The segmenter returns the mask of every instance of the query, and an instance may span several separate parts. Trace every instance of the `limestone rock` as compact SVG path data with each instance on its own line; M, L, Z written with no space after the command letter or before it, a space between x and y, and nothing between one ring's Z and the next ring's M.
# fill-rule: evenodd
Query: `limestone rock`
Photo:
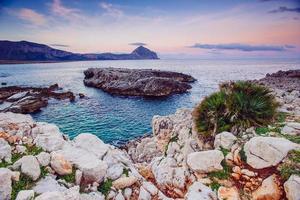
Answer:
M55 151L61 149L65 142L63 138L62 134L59 130L58 127L52 124L44 123L37 123L37 126L33 129L33 133L37 135L34 142L35 142L36 145L42 148L46 151L50 152Z
M281 132L282 134L295 135L300 135L300 123L294 122L290 122L288 123L282 128Z
M115 164L111 166L108 168L106 176L111 179L114 180L118 179L123 173L124 166L122 164L118 163L116 164Z
M247 159L247 163L254 168L259 169L265 168L268 167L275 166L283 160L287 155L289 151L295 149L299 148L300 145L294 143L288 140L283 138L269 137L254 137L247 142L244 147L244 150L246 154Z
M10 170L6 168L0 168L0 199L7 200L9 200L11 198L12 186L12 178L11 180L12 175Z
M23 156L22 158L15 162L14 166L19 167L20 165L21 169L21 172L28 176L33 180L37 180L39 177L41 173L40 167L38 162L35 156L29 155L27 156Z
M60 175L64 175L71 174L72 172L72 166L70 162L64 158L64 156L60 154L53 152L51 154L51 166L55 171L57 173Z
M185 199L188 200L197 200L195 199L204 200L217 200L217 196L210 188L199 182L194 182L189 188L185 196Z
M224 131L225 132L220 133L216 135L214 143L214 147L217 149L221 147L226 149L229 150L230 150L232 146L235 142L237 138L232 133Z
M21 145L17 145L16 148L16 152L20 154L25 154L27 149L25 146Z
M50 154L45 152L40 152L42 153L39 153L36 157L38 161L41 166L46 166L50 164Z
M142 187L146 190L153 196L157 194L158 193L158 189L156 187L153 183L148 181L144 181L142 184Z
M148 191L143 188L143 186L141 186L140 188L139 197L138 195L138 200L151 200L151 195Z
M89 193L84 193L80 194L80 200L105 200L105 196L99 192L91 192Z
M16 200L30 200L34 199L34 191L32 190L23 190L19 192L16 198Z
M187 159L187 163L190 168L194 171L200 173L205 173L221 170L224 168L221 165L221 163L224 158L224 156L222 152L218 150L209 150L207 151L195 152L188 155Z
M73 141L75 146L90 152L97 156L99 159L103 159L102 158L107 151L108 149L108 145L106 144L95 135L87 133L82 133L75 137Z
M125 200L124 196L123 196L121 191L120 190L114 199L117 200Z
M63 186L58 183L55 179L55 178L49 175L44 178L38 181L34 187L33 188L34 192L38 194L40 194L48 192L53 192L57 191L62 192L66 190L66 187Z
M10 164L11 160L11 148L7 141L2 138L0 138L0 163L3 158L5 162L9 162Z
M300 189L299 191L300 185L300 177L296 175L291 175L289 179L284 183L284 188L286 195L287 199L290 200L299 200L300 196Z
M128 176L130 177L122 177L114 181L113 182L113 187L115 187L117 189L123 189L129 187L135 183L136 183L138 179L137 178L133 176Z
M277 175L272 175L270 176L264 180L263 181L261 186L256 190L252 193L252 196L253 200L263 200L267 199L274 200L280 200L281 194L281 192L279 186L280 184L276 176Z
M231 187L229 188L222 186L218 189L218 199L221 200L240 200L239 192L238 191L236 187Z
M132 193L132 189L130 188L126 188L124 191L124 196L126 200L130 200Z
M53 199L58 200L66 200L61 192L54 191L52 192L46 192L42 194L35 198L35 200L55 200Z

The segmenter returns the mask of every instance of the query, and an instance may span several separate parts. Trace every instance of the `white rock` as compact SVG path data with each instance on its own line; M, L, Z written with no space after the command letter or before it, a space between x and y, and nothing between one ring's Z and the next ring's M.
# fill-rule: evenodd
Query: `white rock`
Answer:
M294 122L290 122L288 123L282 128L281 132L282 134L295 135L300 135L300 123Z
M280 186L280 182L279 181L275 175L272 175L267 178L263 180L262 184L256 190L252 192L252 196L253 200L269 199L276 200L280 200L281 195L281 191L279 187Z
M154 184L148 181L144 181L142 184L142 187L146 190L152 195L154 196L155 195L158 193L158 190Z
M46 152L43 152L39 153L36 157L41 166L46 166L50 164L50 154Z
M92 192L90 193L84 193L80 194L80 200L105 200L105 196L99 192Z
M32 190L23 190L19 192L16 198L16 200L30 200L34 199L34 191Z
M9 162L10 164L11 160L11 148L7 141L2 138L0 138L0 163L3 158L5 162Z
M38 162L35 156L29 155L27 156L23 156L22 158L15 162L13 166L16 166L18 169L19 165L21 168L21 172L25 174L31 178L33 180L37 180L39 177L41 173L40 167Z
M284 189L286 193L286 196L288 200L299 200L300 196L300 177L296 175L291 175L289 179L284 183Z
M225 132L222 132L216 135L214 143L214 147L217 149L221 148L220 147L224 148L228 150L230 150L232 146L235 142L237 140L236 135L235 137L232 133L224 131Z
M73 141L75 146L78 147L79 147L94 154L95 155L100 159L102 159L102 158L107 151L108 149L108 145L106 144L96 136L92 134L87 133L84 133L80 134L76 137L75 137Z
M12 175L10 170L6 168L0 168L0 199L3 200L9 200L11 198L12 186Z
M122 177L114 181L113 181L112 185L113 183L113 187L115 187L117 189L123 189L129 187L138 181L138 179L137 178L133 176L128 176L130 177Z
M130 200L132 193L132 189L130 188L125 188L124 192L124 196L126 200Z
M244 149L247 159L247 163L254 168L259 169L265 168L268 167L275 166L283 160L287 155L289 151L295 149L299 148L299 145L292 142L288 140L283 138L269 137L255 137L253 138L252 138L245 144Z
M174 168L178 167L177 166L175 159L168 157L155 157L151 163L151 169L154 176L158 185L161 187L165 187L166 185L170 185L170 187L173 183L173 180Z
M76 185L80 185L82 179L82 175L83 175L82 171L78 170L76 170L75 175L75 181Z
M221 165L221 163L224 158L224 156L222 152L218 150L209 150L207 151L195 152L188 155L187 159L187 163L190 168L194 171L200 173L205 173L221 170L224 168Z
M34 192L38 194L41 194L47 192L53 192L57 191L62 192L66 190L66 187L63 186L58 183L52 176L49 175L44 178L38 181L34 187L33 188Z
M97 156L96 156L92 153L78 147L75 147L71 145L68 144L64 145L62 149L56 152L64 156L65 159L69 161L82 171L83 175L84 182L87 183L91 183L96 182L100 183L104 178L106 174L106 171L108 167L106 162L99 160Z
M17 145L16 148L16 152L21 154L25 154L27 150L25 146L21 145Z
M139 197L138 195L138 200L151 200L151 195L148 191L143 188L143 186L141 186L140 188Z
M119 191L115 198L115 200L125 200L124 196L123 196L121 191Z
M57 173L60 175L64 175L71 174L72 172L72 166L70 162L64 158L64 156L58 153L54 152L52 152L51 155L51 163L50 161L51 166L55 171Z
M35 200L67 200L64 197L63 193L55 191L51 192L46 192L42 194L35 198Z
M108 168L106 176L107 176L107 178L114 180L118 179L123 173L123 169L124 169L123 165L119 163L115 164L114 164Z
M13 95L8 98L7 97L7 101L16 101L24 97L28 94L28 91L24 91L26 92L20 92Z
M44 149L43 150L50 152L58 150L62 148L65 142L65 141L62 134L57 126L53 124L43 123L37 123L37 126L31 130L34 132L32 133L37 135L34 141L35 144L40 147Z
M189 188L187 193L185 197L186 200L217 200L217 196L210 188L199 182L194 182Z
M219 186L218 193L218 199L221 200L240 200L240 197L239 192L236 187L232 187L228 188L228 187L221 186L220 188Z

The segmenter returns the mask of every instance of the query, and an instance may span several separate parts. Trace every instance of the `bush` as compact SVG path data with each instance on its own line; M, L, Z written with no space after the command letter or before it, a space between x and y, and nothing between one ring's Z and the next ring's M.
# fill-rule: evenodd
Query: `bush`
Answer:
M231 131L236 132L254 126L263 126L271 122L276 115L276 111L278 104L268 88L246 81L239 81L237 82L231 82L220 85L220 91L213 94L205 98L195 109L194 113L196 125L198 132L202 133L205 136L214 136L216 133L224 131Z

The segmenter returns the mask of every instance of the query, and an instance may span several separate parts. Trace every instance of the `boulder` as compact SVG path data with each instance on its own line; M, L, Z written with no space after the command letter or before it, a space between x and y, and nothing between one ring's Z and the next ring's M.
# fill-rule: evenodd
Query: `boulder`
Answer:
M36 157L38 161L41 166L46 166L50 164L50 158L51 158L49 153L44 152L40 152L42 153L39 153Z
M142 187L147 191L153 196L157 194L158 193L158 189L156 187L153 183L148 181L144 181L142 184Z
M101 160L94 154L86 150L69 144L65 144L61 150L55 152L65 156L63 157L82 171L82 181L84 181L84 183L102 182L106 174L106 173L108 166L106 162Z
M7 141L2 138L0 138L0 164L2 159L6 162L9 162L10 164L11 160L11 148Z
M139 200L151 200L151 195L147 190L146 191L142 185L140 188L138 199Z
M41 173L40 167L38 162L35 156L29 155L28 156L24 156L13 164L14 168L21 168L21 172L30 177L34 181L38 179Z
M56 191L52 191L54 192L46 192L42 194L35 198L35 200L55 200L53 199L58 200L67 200L64 197L63 193Z
M80 200L105 200L105 196L99 192L91 192L89 193L81 193L80 196Z
M269 137L255 137L251 139L245 144L244 149L247 159L247 163L252 167L258 169L260 169L268 167L275 166L281 162L287 155L289 151L295 149L299 148L300 145L294 143L288 140L283 138Z
M209 151L205 151L190 153L187 157L187 165L194 171L200 173L207 173L215 171L222 170L223 168L221 164L221 163L224 158L224 156L222 152L218 150L207 150Z
M232 133L224 131L225 132L220 133L215 136L214 146L217 150L218 149L221 147L225 149L230 150L233 145L237 139Z
M150 96L154 97L167 96L177 93L183 93L192 88L189 83L196 81L193 77L180 73L164 71L143 69L136 69L114 68L90 68L84 71L85 76L84 83L87 86L99 88L109 93L113 94L129 96Z
M122 164L118 163L116 164L114 164L108 168L106 176L108 178L114 180L118 179L123 173L124 166Z
M290 200L299 200L300 196L300 189L299 191L300 185L300 177L297 175L291 175L289 179L284 183L284 188L286 195L287 199Z
M0 199L3 200L9 200L11 198L12 186L12 175L10 170L6 168L0 168Z
M72 166L70 162L64 158L64 156L60 154L53 152L51 154L51 163L50 161L51 166L57 174L61 175L65 175L73 173L72 172Z
M228 187L230 188L222 186L220 188L219 186L218 193L218 199L221 200L240 200L240 196L238 191L236 187Z
M300 123L294 122L290 122L288 123L282 128L281 132L282 134L295 135L300 135Z
M188 189L187 194L186 192L185 199L188 200L217 200L217 196L211 189L200 182L194 182Z
M59 184L55 179L56 178L49 175L46 176L46 177L38 181L33 188L33 189L35 193L40 194L48 192L55 192L57 191L62 192L66 190L67 188Z
M35 144L39 147L43 148L43 150L50 152L55 151L61 149L65 142L62 134L57 126L53 124L43 123L37 123L37 126L32 130L33 132L33 134L37 135L34 141Z
M130 177L122 177L114 181L113 182L113 187L115 187L117 189L123 189L129 187L138 181L138 179L137 178L133 176L128 176Z
M276 175L272 175L270 176L264 180L263 181L260 187L253 192L252 195L253 200L262 200L266 199L275 200L280 200L281 198L282 193L279 186L280 186L280 183Z
M125 199L121 191L119 191L115 197L114 200L125 200Z
M73 139L74 146L83 149L92 153L98 157L99 159L103 159L102 158L107 151L108 149L108 145L106 144L95 135L87 133L84 133L80 134Z
M20 154L25 154L27 150L27 148L25 146L21 145L17 145L16 148L16 152Z
M30 200L34 199L34 191L32 190L21 190L17 195L16 200Z

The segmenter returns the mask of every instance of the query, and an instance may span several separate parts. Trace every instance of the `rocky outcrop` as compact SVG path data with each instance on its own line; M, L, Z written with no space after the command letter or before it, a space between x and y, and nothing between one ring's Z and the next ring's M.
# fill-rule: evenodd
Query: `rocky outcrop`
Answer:
M300 91L300 70L295 70L281 71L281 70L277 72L276 73L268 74L263 78L257 81L257 82L265 85L271 88L276 89L274 88L279 89L287 91L291 91L295 90Z
M217 150L219 148L223 148L229 150L230 150L233 145L237 139L232 133L228 132L224 132L217 134L215 137L214 146Z
M58 85L55 84L47 88L21 87L15 86L4 87L0 88L0 112L4 112L25 113L33 113L38 111L42 108L47 106L49 98L52 98L60 100L69 99L70 101L74 101L75 97L72 92L66 92L58 91L59 89Z
M286 195L287 199L290 200L298 200L300 196L300 189L299 191L300 185L300 177L297 175L292 175L284 184L284 188Z
M278 179L276 175L271 175L273 176L270 176L264 180L263 180L262 184L258 189L253 192L252 196L253 200L261 200L265 199L280 200L281 198L282 192L281 194L280 184Z
M247 142L244 147L244 150L246 154L247 159L247 163L254 168L259 169L265 168L268 167L275 166L278 164L287 156L288 152L294 149L299 149L299 145L292 142L288 140L283 138L269 137L254 137Z
M128 96L142 96L157 97L166 96L177 93L183 93L192 88L190 84L196 80L192 77L181 73L155 70L130 69L118 68L90 68L84 71L85 76L84 83L86 86L95 87L100 89L111 94L121 95Z
M189 189L185 197L186 200L194 200L198 199L208 200L217 200L217 196L210 188L199 182L194 182L189 188Z

